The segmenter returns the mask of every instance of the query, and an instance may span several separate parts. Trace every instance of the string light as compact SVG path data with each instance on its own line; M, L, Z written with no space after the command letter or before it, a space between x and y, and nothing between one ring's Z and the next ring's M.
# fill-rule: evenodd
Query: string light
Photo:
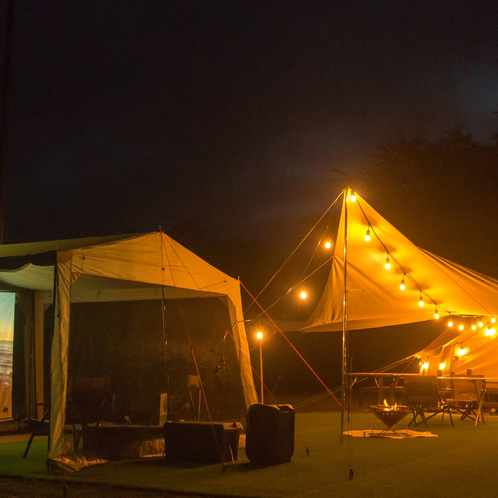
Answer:
M471 329L475 331L477 329L477 325L473 324L471 327Z
M391 266L389 256L387 255L385 264L385 268L386 270L390 270Z
M462 324L460 324L458 328L459 328L460 331L464 330L464 325Z
M496 322L496 318L494 317L491 318L491 323L495 323Z
M369 242L371 238L370 235L370 231L368 228L365 234L364 239L367 242Z
M351 193L350 198L352 202L356 202L356 195L354 191L352 189Z
M436 304L435 309L434 317L436 320L440 318L440 317L437 306Z
M485 336L488 337L494 337L496 332L497 331L493 328L487 328L485 331Z
M478 327L481 328L483 327L483 322L481 321L478 322Z
M404 276L406 275L403 275L400 285L400 290L404 291L405 289L405 283Z
M448 321L447 325L449 326L447 327L451 327L449 328L453 327L454 323L453 325L453 321L449 320L451 321Z
M332 246L331 240L327 239L324 244L325 249L330 249Z
M457 350L457 357L465 356L466 355L468 351L467 348L460 346Z
M307 298L307 292L304 290L303 289L300 293L300 298L304 300Z
M418 303L420 307L423 307L424 306L424 302L421 290L420 292L419 303Z

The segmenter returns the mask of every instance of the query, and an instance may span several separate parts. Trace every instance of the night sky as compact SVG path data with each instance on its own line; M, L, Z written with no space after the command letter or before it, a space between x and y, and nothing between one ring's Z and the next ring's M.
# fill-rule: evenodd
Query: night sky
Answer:
M368 167L379 144L419 134L432 138L458 125L486 143L497 130L498 112L498 2L492 1L269 1L101 0L36 2L21 0L15 2L12 97L5 242L15 242L158 230L188 222L204 233L229 237L300 238L306 231L299 222L311 214L321 214L342 190L332 171L338 168L350 172ZM0 19L5 20L5 0L1 4ZM291 246L282 249L282 258L289 253Z

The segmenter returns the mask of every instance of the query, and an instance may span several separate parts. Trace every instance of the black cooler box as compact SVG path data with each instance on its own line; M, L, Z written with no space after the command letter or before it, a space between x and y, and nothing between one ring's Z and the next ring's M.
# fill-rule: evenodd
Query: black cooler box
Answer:
M293 454L294 448L295 412L291 405L277 405L255 404L249 407L246 418L246 455L251 462L258 465L269 465L286 462L290 461Z
M165 454L167 462L190 463L211 463L230 462L237 459L239 438L242 426L239 422L221 422L217 423L184 421L169 421L164 424Z

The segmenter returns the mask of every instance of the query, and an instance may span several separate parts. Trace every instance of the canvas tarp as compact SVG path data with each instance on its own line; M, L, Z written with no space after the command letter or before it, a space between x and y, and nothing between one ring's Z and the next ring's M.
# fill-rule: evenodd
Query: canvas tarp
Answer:
M333 331L342 329L343 323L345 236L347 241L347 326L349 330L364 329L433 320L436 309L442 318L452 315L498 316L498 281L433 254L415 245L387 221L356 193L356 202L351 201L351 190L346 188L336 242L333 252L331 270L323 293L316 308L307 321L296 329L306 332ZM391 270L385 270L386 258L390 258ZM364 240L368 229L370 233L370 242ZM405 281L405 290L400 289L401 280ZM425 306L418 305L421 296Z
M53 302L56 308L51 358L51 444L49 458L57 458L63 453L63 437L68 369L68 351L70 324L70 303L82 302L145 299L160 299L163 291L165 298L176 297L227 296L233 338L238 346L241 378L246 406L256 402L247 341L243 320L239 281L228 276L210 265L162 232L155 232L144 235L50 242L4 246L0 247L0 280L6 288L13 289L17 288L34 290L45 303Z

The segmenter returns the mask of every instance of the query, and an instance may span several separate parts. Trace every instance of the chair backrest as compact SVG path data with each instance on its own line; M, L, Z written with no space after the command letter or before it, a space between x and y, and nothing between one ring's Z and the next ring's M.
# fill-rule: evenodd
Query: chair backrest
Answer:
M478 400L478 395L484 388L485 384L485 380L467 379L452 379L453 391L453 400L456 401L469 402Z
M404 377L404 388L409 402L413 404L432 405L436 405L440 400L440 398L437 386L437 376L417 376L415 377Z
M68 377L68 392L67 415L68 423L81 423L83 424L100 422L104 414L104 407L110 398L111 388L110 377Z

